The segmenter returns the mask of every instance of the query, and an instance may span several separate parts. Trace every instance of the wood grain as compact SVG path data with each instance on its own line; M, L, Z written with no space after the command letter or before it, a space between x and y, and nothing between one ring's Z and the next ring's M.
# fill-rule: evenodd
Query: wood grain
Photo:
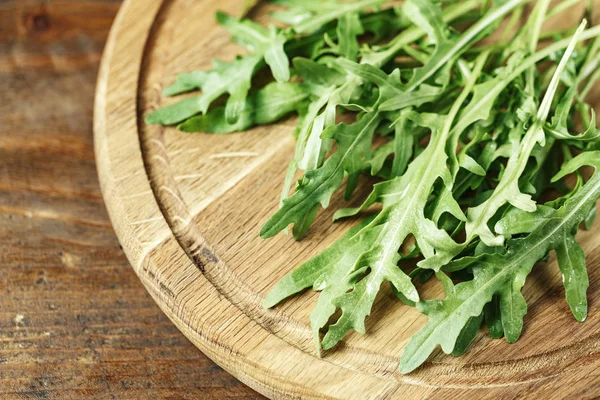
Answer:
M93 149L92 122L94 92L100 58L109 29L121 4L121 0L25 1L0 1L0 183L0 399L254 399L260 396L217 366L190 343L165 316L145 290L123 254L107 215L98 182Z
M255 389L271 398L463 398L470 395L476 398L575 398L600 396L600 269L598 229L578 235L587 254L590 271L590 316L584 324L574 322L565 303L560 274L553 258L530 277L524 290L530 309L522 339L514 346L481 334L468 354L456 359L437 352L424 367L407 377L396 372L402 347L427 319L395 300L389 288L385 286L367 323L367 335L350 334L341 345L319 358L314 351L307 319L317 297L311 292L290 300L274 310L264 310L260 303L273 284L300 262L324 249L353 223L330 224L331 212L344 202L335 196L330 210L321 212L308 238L298 244L285 234L264 242L257 236L261 225L278 207L278 194L294 144L291 135L293 120L235 135L184 134L173 129L144 125L143 119L150 111L176 100L163 98L160 91L181 71L208 68L212 58L231 60L239 51L212 19L217 7L236 14L243 4L236 0L126 0L112 31L100 72L95 111L95 146L102 189L115 230L136 273L162 309L192 342L224 368ZM441 296L441 288L432 281L420 288L424 298ZM369 191L369 182L363 182L357 201ZM268 9L261 5L255 14L263 20ZM573 22L581 17L581 8L570 11ZM555 23L566 23L564 16Z

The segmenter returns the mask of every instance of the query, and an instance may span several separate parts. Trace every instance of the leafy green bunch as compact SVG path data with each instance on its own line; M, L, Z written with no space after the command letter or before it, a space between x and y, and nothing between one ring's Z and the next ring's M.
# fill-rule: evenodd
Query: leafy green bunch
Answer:
M293 224L293 236L299 240L308 232L320 209L328 207L334 194L343 187L346 199L352 199L362 176L371 176L379 181L360 207L335 210L334 221L374 211L324 252L305 262L278 282L264 301L268 308L309 287L321 293L310 320L317 349L331 349L351 330L365 333L365 321L383 284L388 282L401 301L429 316L429 322L410 340L403 352L400 368L405 374L420 366L439 345L445 353L463 354L483 324L493 337L515 342L521 333L527 306L521 290L534 265L555 251L563 277L567 302L578 322L586 319L588 279L584 253L575 238L579 224L592 225L600 192L600 173L583 173L600 167L600 136L593 109L585 99L600 74L600 27L587 28L586 20L571 29L543 32L544 21L568 8L563 3L551 9L549 0L538 0L532 7L527 0L441 2L433 0L406 0L401 7L392 7L383 0L342 1L334 0L275 0L282 8L271 16L287 25L283 30L219 13L216 20L230 32L233 40L251 51L229 63L215 61L213 70L181 74L164 95L174 95L201 89L202 93L156 111L147 117L147 123L176 124L181 131L226 134L277 121L293 113L298 114L297 143L283 187L278 209L260 230L261 237L269 239ZM447 294L443 300L421 300L414 282L438 278ZM254 76L270 74L275 81L263 86L253 85ZM412 260L412 269L398 267L400 260ZM224 95L229 95L224 105L215 102ZM517 26L524 15L528 15L525 25Z

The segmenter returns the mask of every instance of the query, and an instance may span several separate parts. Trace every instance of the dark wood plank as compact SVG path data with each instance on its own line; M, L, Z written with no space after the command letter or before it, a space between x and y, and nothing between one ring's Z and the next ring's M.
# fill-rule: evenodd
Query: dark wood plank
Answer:
M93 154L92 121L93 98L98 65L106 37L121 0L5 1L0 2L0 166L0 394L0 398L96 399L169 399L204 398L235 399L258 398L257 394L217 366L193 346L168 320L145 291L124 256L107 217L98 183Z

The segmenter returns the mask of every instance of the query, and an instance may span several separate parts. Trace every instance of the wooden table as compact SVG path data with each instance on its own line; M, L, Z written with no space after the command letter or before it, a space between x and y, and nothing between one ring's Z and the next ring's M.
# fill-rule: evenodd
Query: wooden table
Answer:
M106 37L121 0L0 0L0 385L0 399L44 398L55 399L87 398L110 399L259 398L257 394L217 366L193 346L167 319L145 291L121 250L106 213L98 183L93 151L92 124L93 99L98 65Z

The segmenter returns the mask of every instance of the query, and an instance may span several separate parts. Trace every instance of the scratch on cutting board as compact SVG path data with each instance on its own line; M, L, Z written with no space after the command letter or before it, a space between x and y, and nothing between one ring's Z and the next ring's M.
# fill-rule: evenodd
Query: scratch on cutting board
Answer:
M224 153L214 154L209 157L211 159L235 158L244 157L257 157L259 153L253 152L227 152L229 153Z

